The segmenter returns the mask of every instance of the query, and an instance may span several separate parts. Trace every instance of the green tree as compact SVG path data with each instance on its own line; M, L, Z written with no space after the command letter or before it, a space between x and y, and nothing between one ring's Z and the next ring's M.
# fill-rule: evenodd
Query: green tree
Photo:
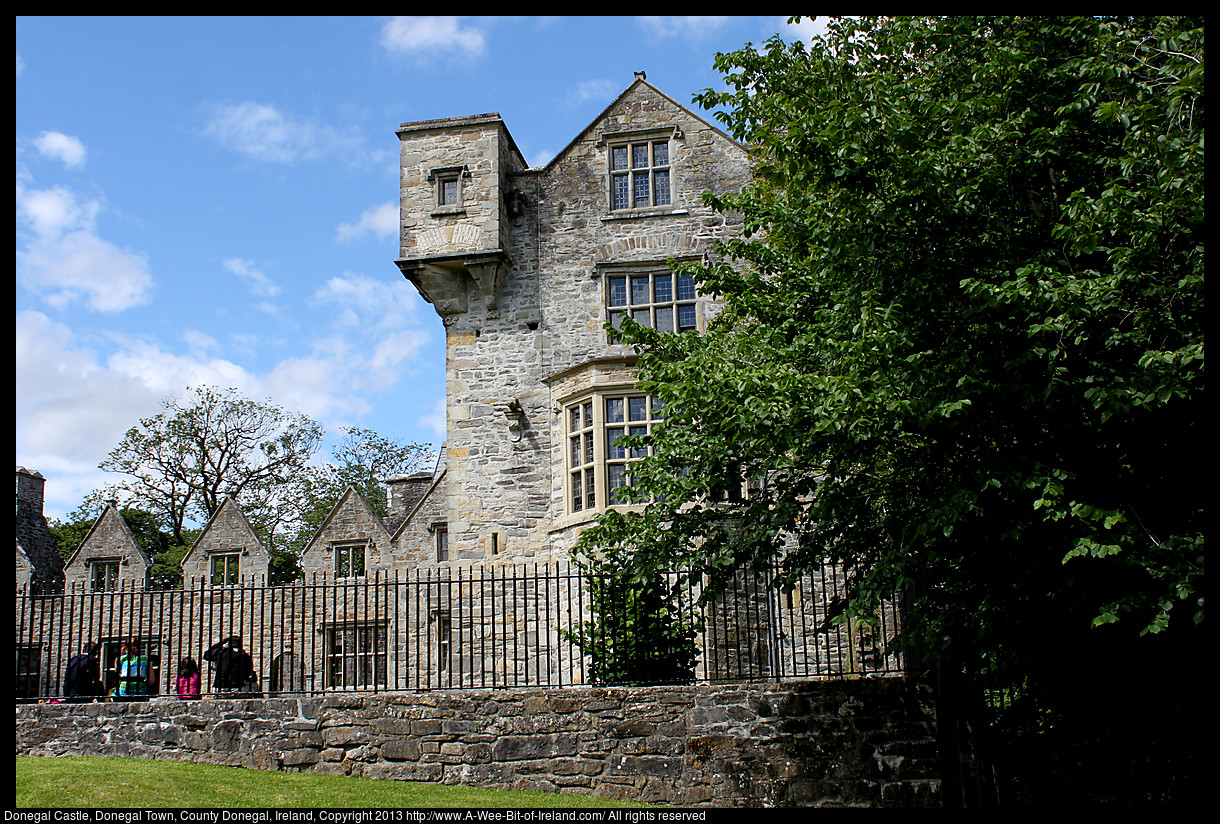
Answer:
M621 547L610 547L595 558L580 558L591 618L564 634L588 656L590 682L601 685L684 683L693 680L696 658L695 638L700 625L689 595L684 598L679 586L681 579L672 574L637 575Z
M951 650L966 676L1016 695L1000 725L1017 738L1023 724L1039 739L1039 778L1066 789L1088 758L1104 751L1111 690L1100 673L1133 656L1146 668L1189 649L1204 613L1204 489L1198 475L1204 380L1204 33L1201 19L946 18L838 20L808 47L776 39L715 58L728 91L706 91L695 98L753 152L755 182L738 196L704 197L719 210L743 215L744 236L718 244L716 261L692 269L703 293L722 296L725 307L704 336L663 334L625 322L618 336L638 348L641 387L664 400L665 424L632 444L653 450L631 475L641 512L610 512L585 533L576 551L592 559L613 548L628 553L637 580L675 564L722 581L742 567L777 561L790 577L827 559L855 570L838 618L866 620L877 601L902 588L910 601L902 640L914 649ZM1130 801L1132 772L1157 771L1155 749L1128 747L1135 766L1111 773L1114 793ZM749 482L752 494L739 501L723 494ZM1166 778L1144 800L1172 792ZM1130 741L1148 742L1130 722Z
M162 516L177 545L185 544L184 530L189 521L205 522L215 513L226 495L239 496L243 508L268 522L268 535L275 532L274 502L284 487L309 464L324 434L320 426L306 415L289 413L269 401L259 402L244 398L236 389L221 390L204 386L189 389L185 396L166 399L164 411L138 422L100 465L101 469L127 476L110 491L135 506Z
M279 504L279 510L292 514L283 520L283 538L279 543L275 561L277 581L291 580L300 573L295 561L350 485L357 489L370 504L375 514L383 518L389 514L385 482L396 475L413 473L430 467L437 457L429 444L413 443L387 438L371 430L347 426L342 440L333 448L331 462L309 467L299 475L295 484L284 492L285 496Z

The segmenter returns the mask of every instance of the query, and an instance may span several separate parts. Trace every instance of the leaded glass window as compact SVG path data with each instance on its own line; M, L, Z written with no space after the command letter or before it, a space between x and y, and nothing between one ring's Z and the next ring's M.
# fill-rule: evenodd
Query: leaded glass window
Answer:
M610 171L611 205L614 210L670 205L671 199L669 144L667 139L659 140L642 140L630 143L610 146Z

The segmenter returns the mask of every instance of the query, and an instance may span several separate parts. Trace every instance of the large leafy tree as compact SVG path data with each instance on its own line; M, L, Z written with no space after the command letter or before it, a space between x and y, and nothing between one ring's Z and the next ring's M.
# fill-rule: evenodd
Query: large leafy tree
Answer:
M324 435L320 426L306 415L290 413L272 402L248 400L235 389L222 390L204 386L189 389L184 396L167 399L162 412L144 419L130 429L99 467L126 477L107 493L118 495L135 506L161 515L176 544L185 544L184 530L190 521L205 522L218 510L225 496L237 496L248 513L267 511L265 519L274 519L275 503L283 488L308 466Z
M62 526L66 542L76 526L92 523L104 500L119 499L126 503L123 513L140 512L143 524L150 516L168 533L168 548L159 553L154 575L159 583L172 583L175 567L198 534L198 526L213 516L226 496L234 496L273 556L272 581L282 584L300 575L296 557L350 484L368 499L379 516L387 515L385 482L390 476L420 470L435 457L430 445L400 442L366 429L348 427L334 449L332 462L314 461L324 430L308 416L289 412L270 401L250 401L234 389L222 390L204 386L188 389L186 395L165 400L163 411L133 426L99 467L126 476L123 481L91 494L81 508L81 517Z
M900 588L908 594L905 642L925 651L952 649L967 674L1025 695L1043 720L1098 695L1069 696L1064 675L1109 656L1144 655L1172 632L1204 620L1204 490L1199 471L1204 375L1204 36L1202 20L1158 18L840 19L809 46L774 40L715 58L728 89L697 96L754 155L755 183L738 196L705 196L716 208L744 216L744 237L718 244L718 261L693 269L703 292L722 296L725 307L704 336L662 334L625 322L618 335L639 349L641 385L670 410L664 425L637 443L653 451L631 474L642 512L608 512L577 547L587 558L625 552L639 580L676 565L723 580L736 570L774 561L792 575L827 558L854 570L841 617L868 616L875 601ZM742 500L731 493L747 482L752 492Z

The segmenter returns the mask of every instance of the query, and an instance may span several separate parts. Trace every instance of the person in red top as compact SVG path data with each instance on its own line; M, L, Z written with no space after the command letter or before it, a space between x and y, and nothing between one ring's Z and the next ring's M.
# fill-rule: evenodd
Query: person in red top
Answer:
M176 695L183 699L196 699L200 697L201 687L201 677L199 665L193 658L187 657L180 660L176 681Z

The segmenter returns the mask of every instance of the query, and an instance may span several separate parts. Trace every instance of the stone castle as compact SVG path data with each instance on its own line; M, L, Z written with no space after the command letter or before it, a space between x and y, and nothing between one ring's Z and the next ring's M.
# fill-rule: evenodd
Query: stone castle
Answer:
M41 515L42 476L18 467L18 591L32 579L56 583L72 594L58 609L76 623L57 641L33 618L54 606L33 604L18 619L18 645L29 694L44 694L68 653L84 639L103 637L111 661L124 634L138 635L168 661L203 650L218 637L244 632L271 691L451 684L583 683L588 674L565 638L588 614L579 576L558 572L581 531L616 501L630 462L643 456L618 444L623 436L644 433L664 414L652 398L636 389L633 353L609 332L624 316L662 331L699 333L719 307L669 264L706 258L714 241L736 231L733 220L703 205L702 192L737 192L751 180L747 149L638 75L632 84L545 166L529 168L497 113L405 123L397 131L401 148L399 269L441 316L446 330L446 441L435 471L388 479L389 517L379 518L355 488L343 495L299 558L308 586L264 587L271 558L235 500L222 503L182 562L186 590L178 599L153 591L144 600L107 602L93 595L145 588L150 564L113 504L108 505L64 569L52 568L58 559ZM847 626L829 634L814 630L842 571L824 570L782 598L754 581L711 609L721 622L701 639L700 679L896 670L898 663L875 638Z
M687 278L672 274L668 262L699 260L734 226L702 203L701 193L738 191L751 179L746 149L647 81L641 71L631 85L545 166L529 168L498 113L405 123L397 131L401 146L399 269L443 319L446 331L446 444L435 472L390 479L390 518L379 520L354 489L344 496L300 558L305 574L344 577L462 562L519 562L564 559L582 528L610 505L634 455L615 445L619 436L646 431L661 411L634 387L632 354L604 328L623 316L669 332L700 331L716 307ZM182 563L186 581L204 577L219 585L266 574L270 558L237 506L227 500ZM142 581L150 563L110 505L62 572L38 572L72 587L109 588ZM42 544L18 533L19 575L23 548L31 561ZM31 490L42 479L18 468Z

